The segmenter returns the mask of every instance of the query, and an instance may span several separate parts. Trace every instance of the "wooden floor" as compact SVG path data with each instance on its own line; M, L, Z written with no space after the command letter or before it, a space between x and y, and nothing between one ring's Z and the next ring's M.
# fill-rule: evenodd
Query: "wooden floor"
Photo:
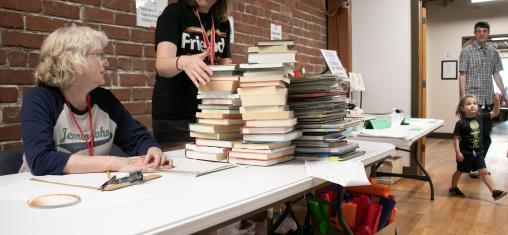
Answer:
M428 183L412 180L403 179L392 186L392 193L395 195L399 212L396 222L397 234L508 234L508 196L497 201L493 200L487 187L478 179L473 179L466 175L462 176L459 182L459 188L466 194L466 198L457 198L448 196L448 190L451 180L451 175L456 168L455 158L452 140L438 139L428 139L427 145L426 168L432 178L435 189L435 201L429 201L430 189ZM486 157L487 166L498 189L508 190L508 160L507 156L508 144L508 122L496 124L493 130L493 142Z

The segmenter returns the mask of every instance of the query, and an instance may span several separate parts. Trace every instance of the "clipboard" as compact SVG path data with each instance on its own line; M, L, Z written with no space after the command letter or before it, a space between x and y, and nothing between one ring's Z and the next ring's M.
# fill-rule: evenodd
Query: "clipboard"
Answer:
M161 175L157 174L150 174L148 175L143 175L142 180L142 182L129 182L114 184L99 184L95 185L87 184L73 183L68 181L55 179L50 179L30 178L31 181L46 183L66 186L84 188L96 190L108 191L112 191L123 188L142 183L156 179L161 177ZM107 180L106 182L107 182L111 180Z

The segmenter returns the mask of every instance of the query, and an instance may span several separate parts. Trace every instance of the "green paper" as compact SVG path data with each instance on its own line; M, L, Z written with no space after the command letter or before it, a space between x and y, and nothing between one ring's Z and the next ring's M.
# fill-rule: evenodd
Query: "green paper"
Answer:
M377 118L375 119L374 119L366 121L366 125L365 128L368 129L383 129L390 128L391 124L391 120L387 118Z
M411 121L411 116L409 115L405 115L401 123L401 125L409 125Z
M428 122L431 124L434 124L438 122L436 121L438 120L432 119Z

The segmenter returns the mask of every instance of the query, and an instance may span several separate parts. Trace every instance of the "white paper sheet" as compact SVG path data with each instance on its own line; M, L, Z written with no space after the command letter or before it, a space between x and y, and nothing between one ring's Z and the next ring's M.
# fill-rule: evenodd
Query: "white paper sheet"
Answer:
M431 126L437 123L439 121L435 119L424 119L412 118L410 124L412 126Z
M366 129L359 131L358 136L369 137L379 137L392 138L402 139L406 139L410 138L408 133L407 128L388 128L386 129Z
M344 186L345 187L350 186L371 185L367 177L363 163L359 161L346 161L342 162L338 161L306 161L305 163L307 175L315 177Z
M236 166L225 162L211 162L191 159L181 158L171 158L173 162L173 168L169 169L160 169L161 172L177 173L181 174L185 174L193 176L199 176L210 173L231 168Z
M167 4L167 0L136 0L136 22L137 26L150 27L156 27L157 18L162 12L165 8Z

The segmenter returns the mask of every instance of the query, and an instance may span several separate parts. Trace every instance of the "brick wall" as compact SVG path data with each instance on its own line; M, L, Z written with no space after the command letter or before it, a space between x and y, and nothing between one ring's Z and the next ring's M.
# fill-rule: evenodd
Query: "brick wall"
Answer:
M254 45L258 40L270 40L270 22L282 26L283 39L291 39L295 41L295 50L297 50L297 61L304 65L307 72L314 73L320 73L326 68L322 65L325 61L321 59L319 48L326 48L326 16L323 9L323 0L245 0L243 1L233 1L233 10L232 15L234 19L235 28L234 43L232 47L233 59L235 63L246 61L246 55L247 47Z
M0 0L0 150L16 148L20 146L20 108L24 94L33 87L33 70L38 63L39 49L43 40L49 33L57 28L74 23L105 31L111 40L105 50L108 55L109 67L106 85L125 106L134 117L149 128L151 127L151 97L155 71L154 66L155 53L153 44L154 30L136 26L135 0L73 0L69 1L47 0ZM296 40L297 60L305 66L307 72L318 73L324 69L318 48L326 48L326 19L323 9L323 0L282 0L278 1L266 0L250 0L240 1L232 0L232 14L235 25L235 42L232 47L233 61L237 63L246 62L245 49L259 40L268 40L270 36L270 22L282 25L283 38Z

